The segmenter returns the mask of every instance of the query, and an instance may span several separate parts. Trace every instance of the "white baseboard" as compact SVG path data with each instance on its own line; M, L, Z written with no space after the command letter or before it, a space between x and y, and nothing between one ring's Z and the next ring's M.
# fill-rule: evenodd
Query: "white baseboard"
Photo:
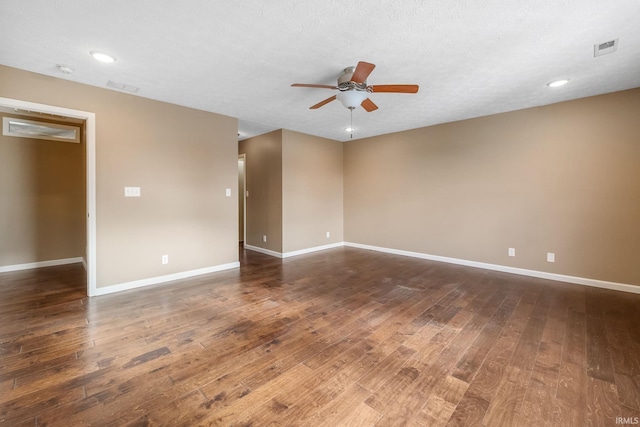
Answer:
M422 253L400 250L368 245L349 242L343 243L346 246L369 250L424 259L461 265L527 276L552 280L588 286L632 293L640 294L640 286L572 276L546 272L479 262L447 257L426 254Z
M211 273L240 267L239 261L225 264L199 269L150 278L139 280L103 287L96 288L94 293L90 296L106 295L107 294L163 283Z
M255 246L249 245L245 243L243 247L246 249L268 255L279 258L282 258L282 253L263 248L262 248Z
M349 242L340 242L332 244L314 247L285 253L281 253L245 244L244 248L279 258L286 258L328 249L345 246L399 255L467 266L564 282L625 292L640 294L640 286L559 274L499 265L441 256ZM96 289L94 295L102 295L191 277L240 267L239 261L216 266L151 278L128 282ZM4 266L0 266L0 273L28 269L79 263L85 263L82 257L70 258Z
M345 242L338 242L336 243L319 246L293 251L287 252L282 254L282 258L286 258L305 254L334 248L339 247L343 247Z
M83 257L74 257L76 258L71 258L52 260L20 264L5 266L0 266L0 273L37 268L55 266L78 263L83 263Z
M344 246L344 241L320 246L318 246L304 249L282 253L258 247L250 245L245 244L244 247L246 249L258 252L279 258L286 258L305 254L324 250Z

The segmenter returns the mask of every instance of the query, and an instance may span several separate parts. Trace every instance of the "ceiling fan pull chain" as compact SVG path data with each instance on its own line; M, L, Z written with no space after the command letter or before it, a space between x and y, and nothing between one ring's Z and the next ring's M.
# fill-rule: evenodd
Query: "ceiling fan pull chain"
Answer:
M350 137L352 140L353 136L353 112L354 108L350 108L351 119L350 130Z

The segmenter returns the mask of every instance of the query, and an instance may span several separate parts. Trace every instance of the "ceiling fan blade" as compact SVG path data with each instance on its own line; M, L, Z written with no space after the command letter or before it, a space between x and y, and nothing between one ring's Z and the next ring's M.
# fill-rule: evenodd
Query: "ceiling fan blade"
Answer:
M335 94L334 96L331 97L324 100L310 107L310 109L317 109L335 100L336 98Z
M370 98L366 98L363 102L362 100L361 106L368 112L371 112L377 109L378 109L378 107Z
M369 86L372 92L377 92L398 93L417 93L419 89L419 85L412 85L401 84L397 85L375 85Z
M357 83L363 83L375 67L375 65L367 62L360 61L356 67L350 81Z
M312 84L307 84L295 83L290 86L295 87L303 87L316 88L335 89L339 89L335 86L326 85Z

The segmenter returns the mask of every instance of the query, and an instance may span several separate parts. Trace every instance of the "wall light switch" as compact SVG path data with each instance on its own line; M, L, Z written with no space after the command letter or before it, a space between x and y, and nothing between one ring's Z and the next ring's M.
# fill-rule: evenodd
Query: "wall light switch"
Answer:
M231 197L231 190L232 189L228 188L226 190L226 197Z
M330 233L328 230L326 233L326 238L330 238Z
M169 261L168 256L169 255L162 255L162 259L161 260L162 264L168 264Z
M265 235L263 235L263 239L262 237L263 242L267 242L267 236Z
M547 252L547 261L550 262L555 262L555 253L553 253L549 252L548 254Z
M508 256L513 257L515 257L515 248L508 248Z
M124 196L127 197L140 197L141 195L141 188L139 187L124 187Z

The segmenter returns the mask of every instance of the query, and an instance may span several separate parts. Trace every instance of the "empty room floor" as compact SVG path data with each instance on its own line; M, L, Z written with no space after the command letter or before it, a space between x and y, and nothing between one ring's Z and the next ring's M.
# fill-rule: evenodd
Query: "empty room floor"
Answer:
M640 417L640 295L605 290L351 248L338 248L283 260L241 249L242 268L90 299L85 296L84 270L80 264L0 274L0 426L108 426L187 425L316 426L320 425L513 426L519 425L606 426L632 423Z

